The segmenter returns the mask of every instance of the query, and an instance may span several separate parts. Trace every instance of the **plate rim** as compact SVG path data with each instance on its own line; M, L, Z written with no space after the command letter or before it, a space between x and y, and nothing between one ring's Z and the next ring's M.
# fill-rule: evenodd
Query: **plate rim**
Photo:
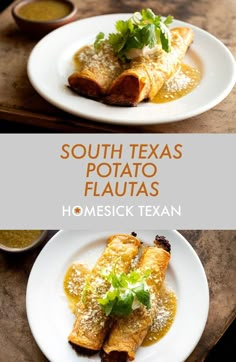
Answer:
M198 270L201 275L201 279L204 283L205 303L204 319L202 316L202 324L194 338L195 340L193 344L186 349L183 361L190 355L197 345L205 329L209 313L210 299L209 287L207 278L206 273L199 257L197 253L193 247L190 243L179 231L175 230L165 229L167 230L160 230L163 232L172 232L176 236L181 239L184 244L192 253L198 265ZM50 354L45 347L38 341L32 321L30 317L30 291L32 280L34 276L34 271L37 267L37 263L39 263L44 256L51 244L55 242L59 236L69 231L79 232L93 233L97 231L86 230L61 230L52 236L52 237L42 249L38 255L31 269L27 284L26 293L26 311L28 323L33 337L37 345L44 355L52 362L57 360L50 360ZM114 234L114 230L108 230L104 231L98 231L100 233L106 233L106 235L110 235ZM137 230L137 232L149 232L153 231L149 229L147 230ZM78 357L78 362L84 360ZM159 229L154 231L159 232ZM103 237L105 238L105 234Z

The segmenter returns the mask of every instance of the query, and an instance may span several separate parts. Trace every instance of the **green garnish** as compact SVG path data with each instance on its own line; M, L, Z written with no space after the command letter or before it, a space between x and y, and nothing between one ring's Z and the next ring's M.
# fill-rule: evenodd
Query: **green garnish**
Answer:
M148 310L150 307L150 294L145 280L151 273L149 270L144 273L137 271L132 271L128 274L123 273L119 274L116 273L115 266L109 274L103 277L111 284L110 288L103 298L98 299L98 302L106 315L127 316L132 312L133 308L133 303L143 304Z
M97 35L94 46L97 50L102 43L107 40L112 47L116 55L123 60L127 60L126 53L132 49L141 49L147 46L150 48L160 45L164 51L169 52L171 49L171 35L168 27L174 18L170 15L163 21L162 17L158 15L155 15L151 9L144 9L139 12L137 12L130 18L126 21L120 20L116 22L116 33L111 33L108 35L108 39L105 39L105 34L101 32Z

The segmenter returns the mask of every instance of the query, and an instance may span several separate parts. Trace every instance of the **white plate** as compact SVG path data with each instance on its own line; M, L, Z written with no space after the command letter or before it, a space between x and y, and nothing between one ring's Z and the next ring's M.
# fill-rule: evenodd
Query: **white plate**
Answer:
M136 125L164 123L186 119L206 111L213 107L225 98L231 90L235 82L236 76L236 70L234 58L227 48L218 40L207 32L189 24L175 20L172 26L190 26L194 31L195 39L185 58L185 62L198 68L202 73L202 79L200 85L192 92L184 97L172 102L161 104L156 104L149 102L144 102L135 107L120 107L107 105L79 96L66 87L68 77L73 71L72 59L75 52L84 45L93 43L98 32L102 31L106 33L114 31L114 24L119 19L127 19L131 14L113 14L89 18L69 24L50 33L37 44L31 53L28 64L28 75L31 82L36 91L49 102L61 109L75 115L101 122Z
M66 298L63 289L63 279L66 271L73 261L82 261L92 265L97 259L106 245L107 236L117 233L117 230L107 232L83 231L62 231L56 234L40 253L32 269L28 282L26 300L27 314L31 330L38 345L51 362L72 362L101 361L98 356L88 357L79 357L67 342L67 338L73 326L74 318L68 307ZM207 319L209 303L209 294L207 281L203 267L196 253L187 241L176 231L149 231L138 231L140 239L151 244L156 234L165 235L171 242L172 250L171 259L166 278L167 283L176 293L178 300L177 314L170 331L157 343L148 347L140 347L136 355L136 362L183 362L195 347L201 336Z

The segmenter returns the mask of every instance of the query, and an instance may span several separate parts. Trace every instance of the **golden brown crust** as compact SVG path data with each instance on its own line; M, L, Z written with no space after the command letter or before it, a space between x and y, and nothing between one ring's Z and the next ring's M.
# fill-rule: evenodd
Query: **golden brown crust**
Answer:
M149 247L145 249L138 266L138 269L142 271L151 270L152 272L150 276L146 281L150 288L151 298L151 309L147 310L144 306L137 309L129 316L118 319L113 326L109 336L102 349L108 354L112 352L118 352L127 353L129 360L133 360L135 357L135 353L137 349L142 343L152 323L155 313L155 300L161 287L163 284L170 257L170 254L162 248L154 247Z
M112 82L123 70L122 65L119 60L115 55L111 47L105 42L97 51L91 46L93 53L89 55L87 61L81 61L81 65L80 69L69 76L68 81L70 87L78 93L84 96L91 98L100 98L106 93L110 86ZM86 56L84 48L82 48L81 51L86 58ZM78 54L79 57L79 51Z
M163 50L158 51L151 55L134 59L131 63L130 67L123 72L113 81L106 97L105 98L105 102L109 104L122 105L130 106L131 105L135 106L140 102L146 99L152 99L157 93L163 85L177 70L182 61L185 54L193 39L193 31L189 28L184 27L180 28L175 28L171 30L172 38L172 43L171 52L167 53Z
M100 350L104 339L110 327L110 319L104 313L100 307L97 300L104 295L109 288L109 284L102 278L101 273L111 271L115 263L117 272L128 272L132 261L138 252L140 241L134 236L126 234L119 234L109 237L107 246L90 273L87 280L89 287L86 293L84 302L81 300L78 304L76 315L76 320L72 331L68 338L70 342L90 350Z
M81 75L81 73L77 71L76 71L69 76L68 81L69 84L72 89L76 92L80 94L89 98L97 99L101 97L103 93L101 86L94 80L92 80L91 75L92 74L87 71L86 73L88 74L85 74Z
M184 27L171 29L172 39L171 53L167 53L162 49L153 54L148 56L141 56L131 61L130 65L125 65L121 63L114 53L110 45L105 42L102 47L97 50L88 46L81 49L81 53L84 52L79 71L74 72L67 80L71 88L78 93L88 98L99 99L107 103L122 106L135 106L140 102L146 99L152 99L157 93L163 85L177 70L188 48L193 40L193 32L190 28Z

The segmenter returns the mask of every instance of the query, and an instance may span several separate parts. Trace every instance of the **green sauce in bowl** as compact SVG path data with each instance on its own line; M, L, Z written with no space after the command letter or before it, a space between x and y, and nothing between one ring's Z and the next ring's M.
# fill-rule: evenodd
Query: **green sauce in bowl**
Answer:
M66 17L71 12L71 8L70 4L62 1L54 0L40 0L42 1L29 2L20 7L18 11L18 15L23 18L28 20L37 21L47 21L59 19Z

